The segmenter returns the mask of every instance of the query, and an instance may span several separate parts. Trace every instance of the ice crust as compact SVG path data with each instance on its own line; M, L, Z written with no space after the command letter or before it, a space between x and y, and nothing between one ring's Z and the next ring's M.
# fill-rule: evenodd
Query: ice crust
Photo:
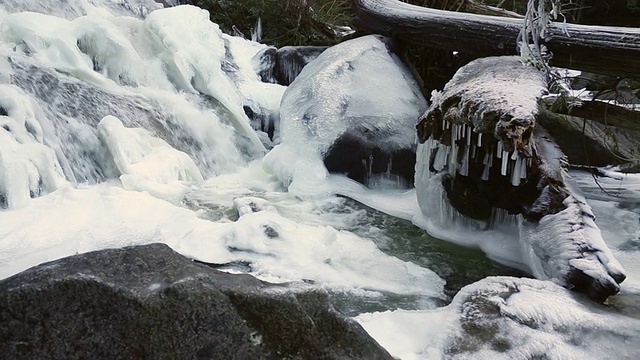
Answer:
M0 5L0 9L10 13L25 12L25 11L42 13L68 19L72 19L86 15L109 15L132 16L143 18L154 10L161 9L163 5L153 0L60 0L56 1L38 0L4 0ZM168 0L168 2L173 2L176 0Z
M306 66L284 93L280 109L280 127L281 143L264 158L265 166L295 193L318 192L322 182L328 174L323 164L322 159L336 139L347 132L352 132L385 150L403 148L413 148L415 141L415 125L418 118L426 109L427 103L411 73L390 50L384 39L378 36L366 36L339 44L326 50Z
M623 316L552 283L538 280L503 277L494 277L484 279L462 289L448 306L436 310L420 311L397 311L359 315L356 319L373 337L393 355L405 360L446 358L451 359L523 359L541 357L552 359L604 359L613 357L632 359L640 356L640 350L635 341L640 335L640 320Z
M290 220L273 211L244 212L237 221L215 223L198 217L196 212L178 207L142 192L124 190L110 182L83 188L68 187L34 200L32 206L3 213L0 217L0 278L4 278L42 262L93 250L159 242L165 243L180 253L198 260L212 263L251 262L251 274L272 282L307 281L329 289L348 292L362 290L425 295L443 299L444 281L430 270L385 254L370 240L328 226L308 225ZM244 201L239 194L232 196L240 204ZM241 177L234 175L234 184L242 183ZM251 192L248 188L241 186L239 192Z
M203 177L196 165L188 155L173 148L163 140L152 136L147 130L139 128L128 129L123 126L120 120L112 116L107 116L101 120L98 126L98 135L100 139L106 146L120 174L120 180L125 190L146 191L155 196L177 204L181 202L188 188L188 183L203 181Z

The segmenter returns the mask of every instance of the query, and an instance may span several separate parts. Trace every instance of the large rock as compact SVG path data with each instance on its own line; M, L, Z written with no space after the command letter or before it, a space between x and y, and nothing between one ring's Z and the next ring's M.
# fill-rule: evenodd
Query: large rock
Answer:
M415 311L400 310L389 312L358 315L357 320L395 356L402 358L432 359L640 359L640 321L632 306L617 303L613 306L597 304L582 295L570 291L548 281L507 277L489 277L464 287L455 297L450 305L433 310ZM393 329L391 324L401 318L403 326ZM631 296L630 301L637 301L637 297Z
M325 292L289 286L267 284L247 275L231 275L191 261L174 252L165 245L154 244L145 246L100 251L71 257L38 266L0 282L0 352L4 359L67 358L119 359L134 358L210 359L337 358L388 359L390 355L367 335L360 326L336 312L328 302Z
M421 211L431 221L427 228L433 233L446 233L448 229L459 231L463 227L480 231L500 228L519 240L508 261L518 265L525 265L537 279L551 279L568 288L583 292L599 302L620 291L619 284L626 278L625 271L610 251L595 223L595 217L580 190L567 172L567 159L548 132L537 123L541 113L540 100L547 92L545 74L536 68L523 65L519 57L493 57L475 60L460 69L441 93L434 93L431 106L417 126L419 141L416 171L416 191ZM501 253L502 246L493 246L490 251Z
M264 160L285 184L303 176L308 183L308 174L326 171L345 174L351 178L367 185L380 181L391 181L412 185L415 162L415 126L418 118L427 109L427 102L423 96L419 85L411 72L393 52L390 39L371 35L344 42L328 49L306 66L284 93L280 109L280 124L281 144ZM274 162L287 163L284 169L278 169Z

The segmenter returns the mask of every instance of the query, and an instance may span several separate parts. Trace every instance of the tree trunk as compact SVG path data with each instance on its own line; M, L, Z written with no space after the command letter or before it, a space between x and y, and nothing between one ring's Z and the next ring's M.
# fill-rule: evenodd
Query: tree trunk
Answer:
M488 56L517 54L517 38L524 20L501 17L472 14L433 9L412 5L396 0L355 0L357 11L356 23L361 29L393 37L415 44L474 54L479 57ZM640 78L640 28L631 28L569 24L554 23L549 26L547 37L543 42L553 54L551 65L566 68L624 77Z

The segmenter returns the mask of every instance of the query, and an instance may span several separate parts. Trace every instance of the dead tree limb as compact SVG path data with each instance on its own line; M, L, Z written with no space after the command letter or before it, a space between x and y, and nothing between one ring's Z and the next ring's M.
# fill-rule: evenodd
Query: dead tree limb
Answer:
M433 9L412 5L396 0L355 0L357 12L356 24L360 29L400 39L407 42L420 45L470 53L479 57L497 55L516 55L516 40L524 21L520 19L464 13ZM553 23L548 30L548 35L543 43L554 53L550 65L603 74L625 77L640 78L640 28L611 27Z

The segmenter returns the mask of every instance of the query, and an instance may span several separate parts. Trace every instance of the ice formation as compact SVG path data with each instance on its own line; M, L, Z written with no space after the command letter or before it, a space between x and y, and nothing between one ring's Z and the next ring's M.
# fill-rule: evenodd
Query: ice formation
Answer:
M147 130L138 128L130 129L125 128L120 120L112 116L106 116L98 125L98 137L106 147L120 174L119 178L126 190L146 191L155 196L179 204L188 188L186 183L203 181L203 177L193 160L185 153L175 150L163 140L152 136Z
M452 359L520 359L541 357L555 359L608 358L612 356L631 359L640 356L640 350L633 340L640 335L640 320L624 316L588 300L552 283L529 279L495 277L485 279L464 288L458 293L450 305L436 310L422 311L400 311L359 315L357 319L373 337L394 355L406 360L443 358Z
M427 104L418 85L409 71L389 49L383 38L376 36L366 36L342 43L327 50L305 67L293 83L287 88L281 102L280 114L281 143L265 159L265 166L277 176L295 192L313 192L326 177L327 171L323 164L323 159L337 140L345 135L390 153L398 149L413 149L415 140L415 121L426 108Z
M600 301L619 291L619 285L626 277L624 271L604 242L592 211L567 173L565 157L546 131L535 123L539 113L538 100L546 93L544 74L533 68L524 67L516 57L499 57L476 60L460 69L441 93L434 93L433 103L418 125L420 141L416 171L416 190L420 207L426 219L418 222L433 233L449 228L497 229L517 229L521 251L511 258L511 262L523 264L538 278L552 280L569 288L575 288ZM517 84L504 86L517 77ZM504 257L492 254L498 261ZM494 247L482 248L491 252Z

